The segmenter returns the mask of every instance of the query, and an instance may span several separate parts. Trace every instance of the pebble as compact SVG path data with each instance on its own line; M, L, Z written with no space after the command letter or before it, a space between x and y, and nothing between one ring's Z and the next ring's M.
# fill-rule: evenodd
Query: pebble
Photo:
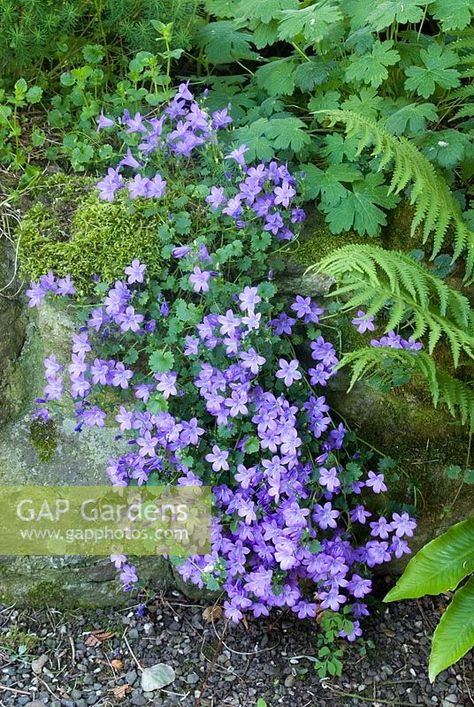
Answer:
M132 670L128 671L125 676L125 682L131 686L133 686L136 681L138 677L136 670L132 669Z

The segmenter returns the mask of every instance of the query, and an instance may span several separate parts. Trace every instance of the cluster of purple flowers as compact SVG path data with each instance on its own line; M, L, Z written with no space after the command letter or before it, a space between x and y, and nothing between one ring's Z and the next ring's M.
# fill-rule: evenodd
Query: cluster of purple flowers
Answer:
M147 166L151 155L158 151L164 156L190 158L197 148L208 143L216 144L216 131L228 126L232 121L226 109L215 111L210 115L200 107L189 90L188 84L183 83L179 87L175 96L160 117L145 118L138 112L132 117L127 109L117 123L129 133L138 135L137 156L134 155L129 147L125 156L115 168L109 168L106 176L98 182L99 198L112 202L118 190L127 188L129 198L161 198L166 192L166 181L158 172L151 178L142 173ZM101 114L98 123L98 130L115 126L112 120ZM123 178L122 172L125 167L135 172L135 176L126 183Z
M245 228L250 221L262 224L262 229L282 240L292 240L295 236L289 225L300 223L305 219L305 212L300 208L293 206L293 200L296 195L296 181L286 166L273 161L267 164L262 163L248 168L245 161L245 145L227 154L226 159L233 160L240 168L241 177L230 195L223 187L212 187L206 201L214 211L219 211L233 219L238 228Z
M218 145L217 132L231 124L232 120L226 109L218 110L209 115L194 98L187 85L182 83L172 101L159 117L144 118L139 112L132 117L126 109L119 123L130 134L138 134L139 140L135 156L129 147L125 156L115 168L109 168L107 175L98 183L99 199L113 201L118 190L127 188L129 198L161 198L166 192L166 181L158 172L151 178L142 173L148 169L151 157L156 151L162 156L190 158L196 149L202 146ZM230 187L212 186L206 201L211 209L231 217L239 229L243 229L251 221L261 225L262 229L281 240L293 240L294 233L290 226L305 220L305 211L293 204L296 193L296 180L285 165L273 161L248 167L244 156L248 149L244 144L223 156L237 167L237 175L225 171ZM98 129L113 127L114 122L102 114L99 119ZM130 168L136 175L126 183L122 174L123 168Z
M28 306L31 308L39 306L43 301L46 295L50 293L61 296L73 296L76 292L72 279L68 274L63 278L56 278L53 272L49 271L47 275L41 275L39 282L31 282L29 288L25 291L28 298Z
M370 343L374 347L386 347L394 349L403 349L416 352L423 348L423 343L414 341L412 337L407 340L392 330L379 339L372 339ZM359 310L356 317L352 319L352 323L359 333L363 334L368 331L372 332L375 331L374 316L366 314L363 310Z
M404 538L412 535L415 522L405 513L392 515L390 522L383 515L367 523L372 514L365 505L370 495L387 491L383 474L370 471L355 481L347 479L341 455L347 430L333 423L325 397L313 389L325 386L338 361L333 345L320 336L311 342L311 353L316 366L307 370L295 354L288 358L285 344L287 328L313 326L324 311L311 299L298 296L285 312L272 319L272 310L257 286L246 286L219 311L205 314L187 337L181 369L154 374L146 379L119 360L102 358L95 352L106 329L108 338L114 335L144 336L158 325L139 310L139 290L145 276L145 266L136 260L126 270L127 282L119 281L108 291L102 306L93 309L86 326L73 335L69 377L69 393L75 402L79 426L104 426L107 415L94 401L94 393L104 386L114 386L129 394L113 413L114 421L129 439L128 452L110 461L107 471L113 485L146 484L151 474L158 473L162 482L201 486L204 478L211 478L217 513L212 526L212 553L190 557L178 568L184 579L203 587L210 578L226 591L225 616L238 623L246 612L265 617L273 607L288 607L301 618L314 617L319 611L349 608L354 630L340 634L351 641L361 634L359 619L368 613L364 597L372 591L368 569L410 551ZM51 355L45 362L46 375L45 404L64 395L63 366ZM205 408L204 416L185 418L179 406L184 387L191 384ZM127 590L138 580L135 567L119 554L113 558ZM145 405L151 395L161 394L167 405L162 412L150 412ZM197 462L192 468L187 461L191 455Z

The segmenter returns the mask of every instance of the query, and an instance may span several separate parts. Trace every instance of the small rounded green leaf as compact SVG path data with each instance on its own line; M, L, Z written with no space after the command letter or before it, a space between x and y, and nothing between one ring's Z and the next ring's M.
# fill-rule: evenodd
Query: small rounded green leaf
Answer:
M443 534L423 547L409 562L402 576L398 581L395 587L385 597L384 602L397 601L401 599L417 598L427 594L434 595L455 589L462 579L474 571L474 517L454 525Z
M432 649L429 662L429 678L432 683L438 674L462 658L474 645L474 575L465 585L456 592L452 601L443 615L434 633L432 643Z

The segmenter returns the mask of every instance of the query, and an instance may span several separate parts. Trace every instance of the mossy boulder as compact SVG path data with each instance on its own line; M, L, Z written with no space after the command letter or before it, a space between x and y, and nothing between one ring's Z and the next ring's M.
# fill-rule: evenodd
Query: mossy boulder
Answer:
M66 556L62 557L0 557L0 602L7 604L14 603L19 605L37 607L53 606L59 608L86 608L112 606L116 607L127 606L130 602L130 595L122 591L116 570L108 558ZM141 578L146 585L156 591L164 591L175 586L173 571L165 558L141 558L136 564Z
M109 283L123 275L123 270L135 257L147 263L151 275L159 269L161 245L158 233L162 220L156 215L145 213L150 207L145 200L138 199L131 205L127 204L124 194L118 193L113 203L99 201L94 179L88 177L57 174L45 180L34 194L34 204L27 211L18 228L18 232L21 272L24 278L36 280L43 274L52 269L57 276L71 275L78 289L87 293L94 287L93 276Z
M11 243L6 239L0 239L0 359L1 363L0 378L0 429L14 412L16 403L11 388L11 376L16 361L23 347L26 337L26 328L27 324L24 305L22 298L18 296L18 284L15 271L16 265L14 252Z
M54 352L59 361L66 365L70 356L71 333L75 330L74 307L64 304L47 302L40 308L31 312L26 338L20 357L13 365L7 388L14 397L12 408L17 412L0 431L0 485L57 485L109 485L106 469L110 458L123 453L127 449L125 440L117 439L118 428L84 428L80 433L76 431L76 422L72 403L63 405L59 421L42 425L31 421L31 414L34 398L41 395L44 384L43 358ZM121 590L116 571L107 558L70 556L32 557L2 556L0 560L0 602L34 606L89 607L126 605L130 597ZM184 583L169 562L163 558L140 558L136 561L140 577L150 589L157 591L178 587L193 598L203 598L206 593Z
M469 457L470 444L468 428L459 424L442 409L434 409L430 403L430 398L415 387L406 386L384 394L363 383L356 384L348 393L348 378L342 373L330 381L327 391L327 397L331 406L357 434L359 438L396 461L399 478L390 482L390 498L404 504L415 505L418 523L417 532L409 544L414 551L447 529L451 524L465 519L474 513L474 486L451 480L447 472L449 466L454 464L464 468ZM405 559L392 565L392 571L399 571L407 563Z

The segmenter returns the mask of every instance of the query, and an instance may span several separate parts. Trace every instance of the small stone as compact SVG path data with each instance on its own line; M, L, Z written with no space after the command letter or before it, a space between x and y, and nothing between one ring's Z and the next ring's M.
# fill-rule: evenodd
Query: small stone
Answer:
M128 632L128 638L133 639L138 639L139 635L139 633L137 629L135 628L131 628Z
M34 673L37 675L41 674L42 671L44 667L48 661L48 657L45 653L37 658L33 659L31 663L31 667Z
M285 687L290 688L294 686L295 682L295 678L294 676L290 674L285 679L284 683Z
M194 672L191 672L186 678L186 682L189 684L194 684L198 683L200 679L198 675Z
M132 669L132 670L128 671L125 676L125 682L131 686L133 686L136 681L138 677L136 670Z

